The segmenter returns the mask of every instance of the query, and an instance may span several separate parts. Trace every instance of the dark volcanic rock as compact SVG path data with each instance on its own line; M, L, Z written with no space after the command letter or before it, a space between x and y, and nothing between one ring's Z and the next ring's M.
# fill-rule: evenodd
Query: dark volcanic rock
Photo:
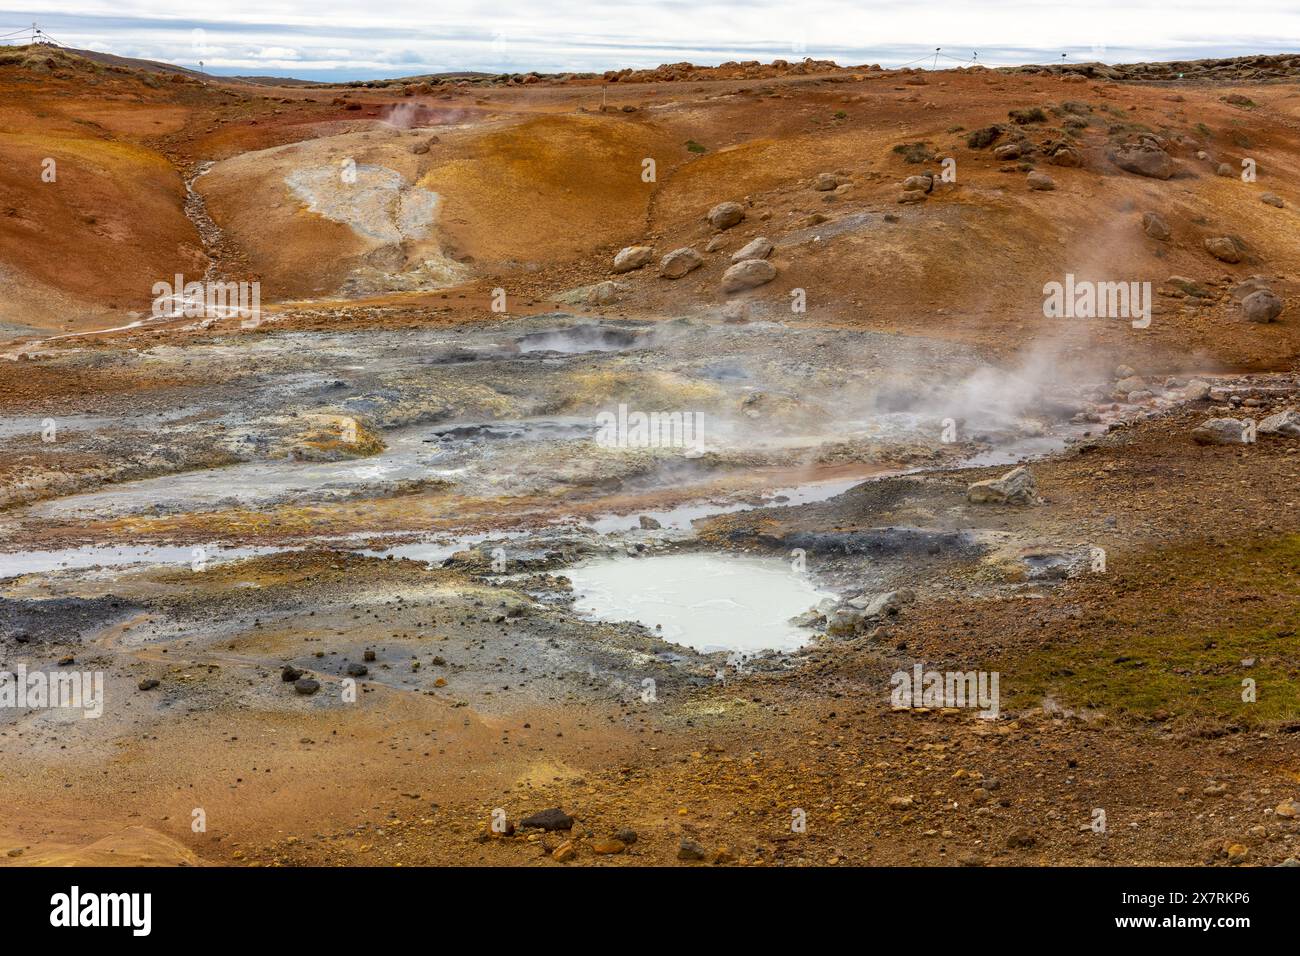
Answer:
M549 831L568 830L572 828L574 821L572 817L568 815L560 808L549 808L527 817L520 821L520 826L524 828L537 828Z
M678 849L677 859L683 861L701 861L705 859L706 853L705 849L698 843L688 840L682 840Z

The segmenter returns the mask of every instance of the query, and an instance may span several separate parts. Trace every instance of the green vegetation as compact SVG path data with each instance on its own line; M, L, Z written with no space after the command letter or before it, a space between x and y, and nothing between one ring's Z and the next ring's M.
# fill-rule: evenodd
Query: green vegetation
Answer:
M968 134L966 141L968 147L972 149L982 149L990 145L1000 137L1004 130L999 126L994 125L975 130Z
M1017 109L1009 111L1009 118L1019 125L1046 122L1047 116L1041 107L1033 107L1031 108Z
M918 164L932 161L936 157L928 143L923 142L896 144L892 151L903 158L906 163L913 164Z
M1068 708L1093 708L1115 716L1172 718L1245 727L1263 727L1300 720L1300 534L1263 543L1209 546L1152 556L1131 574L1117 573L1106 585L1114 594L1106 609L1079 623L1086 626L1039 650L1002 663L1002 691L1014 708L1032 707L1049 696ZM1255 702L1243 701L1246 679L1254 680Z

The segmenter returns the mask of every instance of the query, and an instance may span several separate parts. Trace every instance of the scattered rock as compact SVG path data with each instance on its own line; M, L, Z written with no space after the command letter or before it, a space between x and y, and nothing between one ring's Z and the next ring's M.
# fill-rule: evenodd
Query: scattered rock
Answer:
M577 854L577 849L575 841L571 839L564 841L558 845L550 856L557 862L567 862L575 858Z
M320 688L320 684L317 680L307 677L301 677L294 682L295 691L299 694L304 695L311 695L316 693Z
M622 249L615 257L612 270L616 273L623 273L643 267L650 262L653 256L653 248L646 246L633 246Z
M915 600L915 594L909 588L881 593L872 596L862 595L849 601L850 605L861 610L864 618L870 619L897 615L903 606Z
M635 830L628 828L621 828L614 833L614 838L627 845L631 845L637 842L638 836Z
M1195 442L1202 445L1221 444L1246 444L1246 427L1243 421L1233 418L1210 418L1192 431L1192 436Z
M1049 161L1054 165L1070 168L1077 168L1083 166L1083 155L1079 150L1067 144L1061 144L1050 154Z
M628 289L628 285L610 280L605 280L591 285L579 287L563 292L556 296L556 301L566 304L575 305L602 306L611 304L617 301Z
M903 191L920 191L926 193L932 192L933 186L933 177L926 175L913 175L906 178L902 184Z
M777 270L771 263L763 259L749 259L738 262L727 269L722 278L722 290L729 293L751 288L770 282L777 277Z
M660 264L659 275L671 279L679 279L703 264L703 257L691 247L682 247L672 251L663 257Z
M1171 236L1171 230L1167 222L1158 214L1154 212L1145 212L1142 219L1142 227L1147 236L1160 241L1168 241Z
M747 260L768 258L773 250L773 243L765 237L756 237L732 255L731 260L735 264Z
M1007 838L1007 847L1013 849L1028 849L1034 847L1038 842L1035 834L1031 831L1025 828L1018 828L1010 833Z
M703 861L706 856L706 851L700 844L690 840L683 839L680 843L677 855L677 859L681 861Z
M292 682L296 681L304 675L302 671L290 665L286 665L282 668L281 675L282 682Z
M1283 309L1283 300L1271 290L1262 289L1246 296L1242 301L1243 316L1250 322L1266 324L1275 320L1279 317Z
M533 828L549 831L570 830L574 822L573 818L557 807L547 809L531 815L520 821L519 826L523 828Z
M839 184L838 178L832 173L825 172L817 174L813 183L813 188L818 191L829 191L835 189Z
M1292 438L1300 438L1300 414L1292 409L1287 409L1281 412L1265 417L1259 424L1257 430L1259 434L1277 435Z
M914 798L910 796L890 796L886 802L888 807L895 810L902 810L911 809L915 803Z
M967 491L967 500L972 503L979 503L1026 505L1033 504L1038 500L1036 480L1028 466L1020 466L999 478L982 480L971 484Z
M661 523L656 519L647 515L641 515L638 519L639 527L643 530L657 530L662 527Z
M1239 283L1232 290L1231 297L1233 302L1240 303L1248 296L1254 292L1261 291L1272 291L1269 282L1264 276L1254 275Z
M599 855L611 855L623 853L626 849L626 844L620 840L613 838L607 838L594 840L590 845L593 852Z
M1279 196L1270 192L1262 194L1259 198L1261 202L1277 208L1284 208L1285 204L1283 199Z
M1148 142L1141 142L1117 145L1108 152L1109 160L1123 170L1142 176L1164 180L1171 178L1177 170L1177 164L1164 150Z
M1166 281L1168 285L1172 287L1185 295L1201 298L1207 298L1211 295L1203 286L1189 278L1181 276L1170 276Z
M1204 248L1217 259L1229 263L1239 263L1242 257L1241 250L1236 242L1230 237L1208 237L1203 242Z
M137 686L140 691L147 691L156 688L161 685L159 679L147 678L140 680Z
M1055 181L1048 175L1038 171L1032 171L1027 175L1027 180L1030 190L1046 191L1055 189Z
M345 672L349 677L362 677L368 675L368 668L362 663L354 662L347 665Z
M733 864L737 861L735 856L728 847L723 846L714 851L709 857L709 862L713 865L726 865Z
M724 230L735 226L745 218L744 208L737 202L723 202L712 208L708 214L708 220L715 229Z

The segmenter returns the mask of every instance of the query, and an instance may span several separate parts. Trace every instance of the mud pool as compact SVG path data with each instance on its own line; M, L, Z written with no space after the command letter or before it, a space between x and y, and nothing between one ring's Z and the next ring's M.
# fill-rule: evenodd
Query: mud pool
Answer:
M789 563L777 559L690 553L658 556L643 559L621 558L597 560L568 570L575 594L575 611L608 621L635 621L655 630L657 637L706 653L726 651L742 655L771 650L794 651L809 641L810 633L789 622L792 617L836 596L815 586L806 574L794 571Z

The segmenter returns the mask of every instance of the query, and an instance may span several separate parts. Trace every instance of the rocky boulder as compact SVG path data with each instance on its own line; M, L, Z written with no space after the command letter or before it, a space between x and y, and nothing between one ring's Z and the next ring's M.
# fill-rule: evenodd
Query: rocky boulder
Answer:
M1300 438L1300 414L1291 408L1265 418L1258 424L1258 433L1291 438Z
M1203 242L1203 246L1212 256L1221 261L1229 263L1239 263L1242 258L1241 249L1231 237L1208 237Z
M722 290L729 293L759 286L775 279L778 271L771 263L763 259L749 259L738 262L727 269L722 278Z
M1055 182L1049 175L1036 171L1028 173L1027 180L1028 185L1031 190L1045 191L1052 190L1055 188Z
M550 831L569 830L573 827L574 819L560 808L556 807L540 811L522 819L518 825L522 828L532 828Z
M623 273L640 268L648 264L653 256L653 249L648 246L633 246L624 248L614 257L613 268L614 273Z
M985 503L994 504L1028 505L1036 503L1038 499L1036 479L1028 467L1020 466L998 478L979 481L969 485L967 492L967 500L972 503L981 504Z
M1067 144L1060 145L1050 154L1049 161L1054 165L1070 168L1077 168L1083 165L1083 157L1081 152L1074 147Z
M896 616L904 605L915 601L915 593L908 588L871 595L863 594L849 600L848 604L861 612L863 619L873 619Z
M1172 235L1171 230L1165 219L1156 212L1145 212L1142 218L1142 228L1148 237L1161 241L1168 241Z
M679 279L703 264L703 257L691 247L683 247L672 251L663 257L660 264L659 275L671 279Z
M724 230L735 226L745 218L744 208L737 202L723 202L712 208L708 214L708 220L715 229Z
M1112 163L1121 169L1142 176L1164 180L1170 179L1177 171L1177 163L1162 149L1150 143L1143 142L1122 144L1114 147L1108 152L1108 157Z
M1223 444L1248 444L1246 422L1233 418L1210 418L1192 431L1193 440L1198 444L1204 445Z
M606 280L594 284L565 291L557 296L555 301L570 305L581 305L598 306L611 304L619 299L628 289L627 285L610 280Z
M1265 324L1276 320L1283 310L1283 300L1271 290L1261 289L1246 296L1242 301L1242 309L1244 317L1251 322Z
M734 263L755 259L766 259L772 252L774 247L772 242L764 237L756 237L732 255L731 260Z

